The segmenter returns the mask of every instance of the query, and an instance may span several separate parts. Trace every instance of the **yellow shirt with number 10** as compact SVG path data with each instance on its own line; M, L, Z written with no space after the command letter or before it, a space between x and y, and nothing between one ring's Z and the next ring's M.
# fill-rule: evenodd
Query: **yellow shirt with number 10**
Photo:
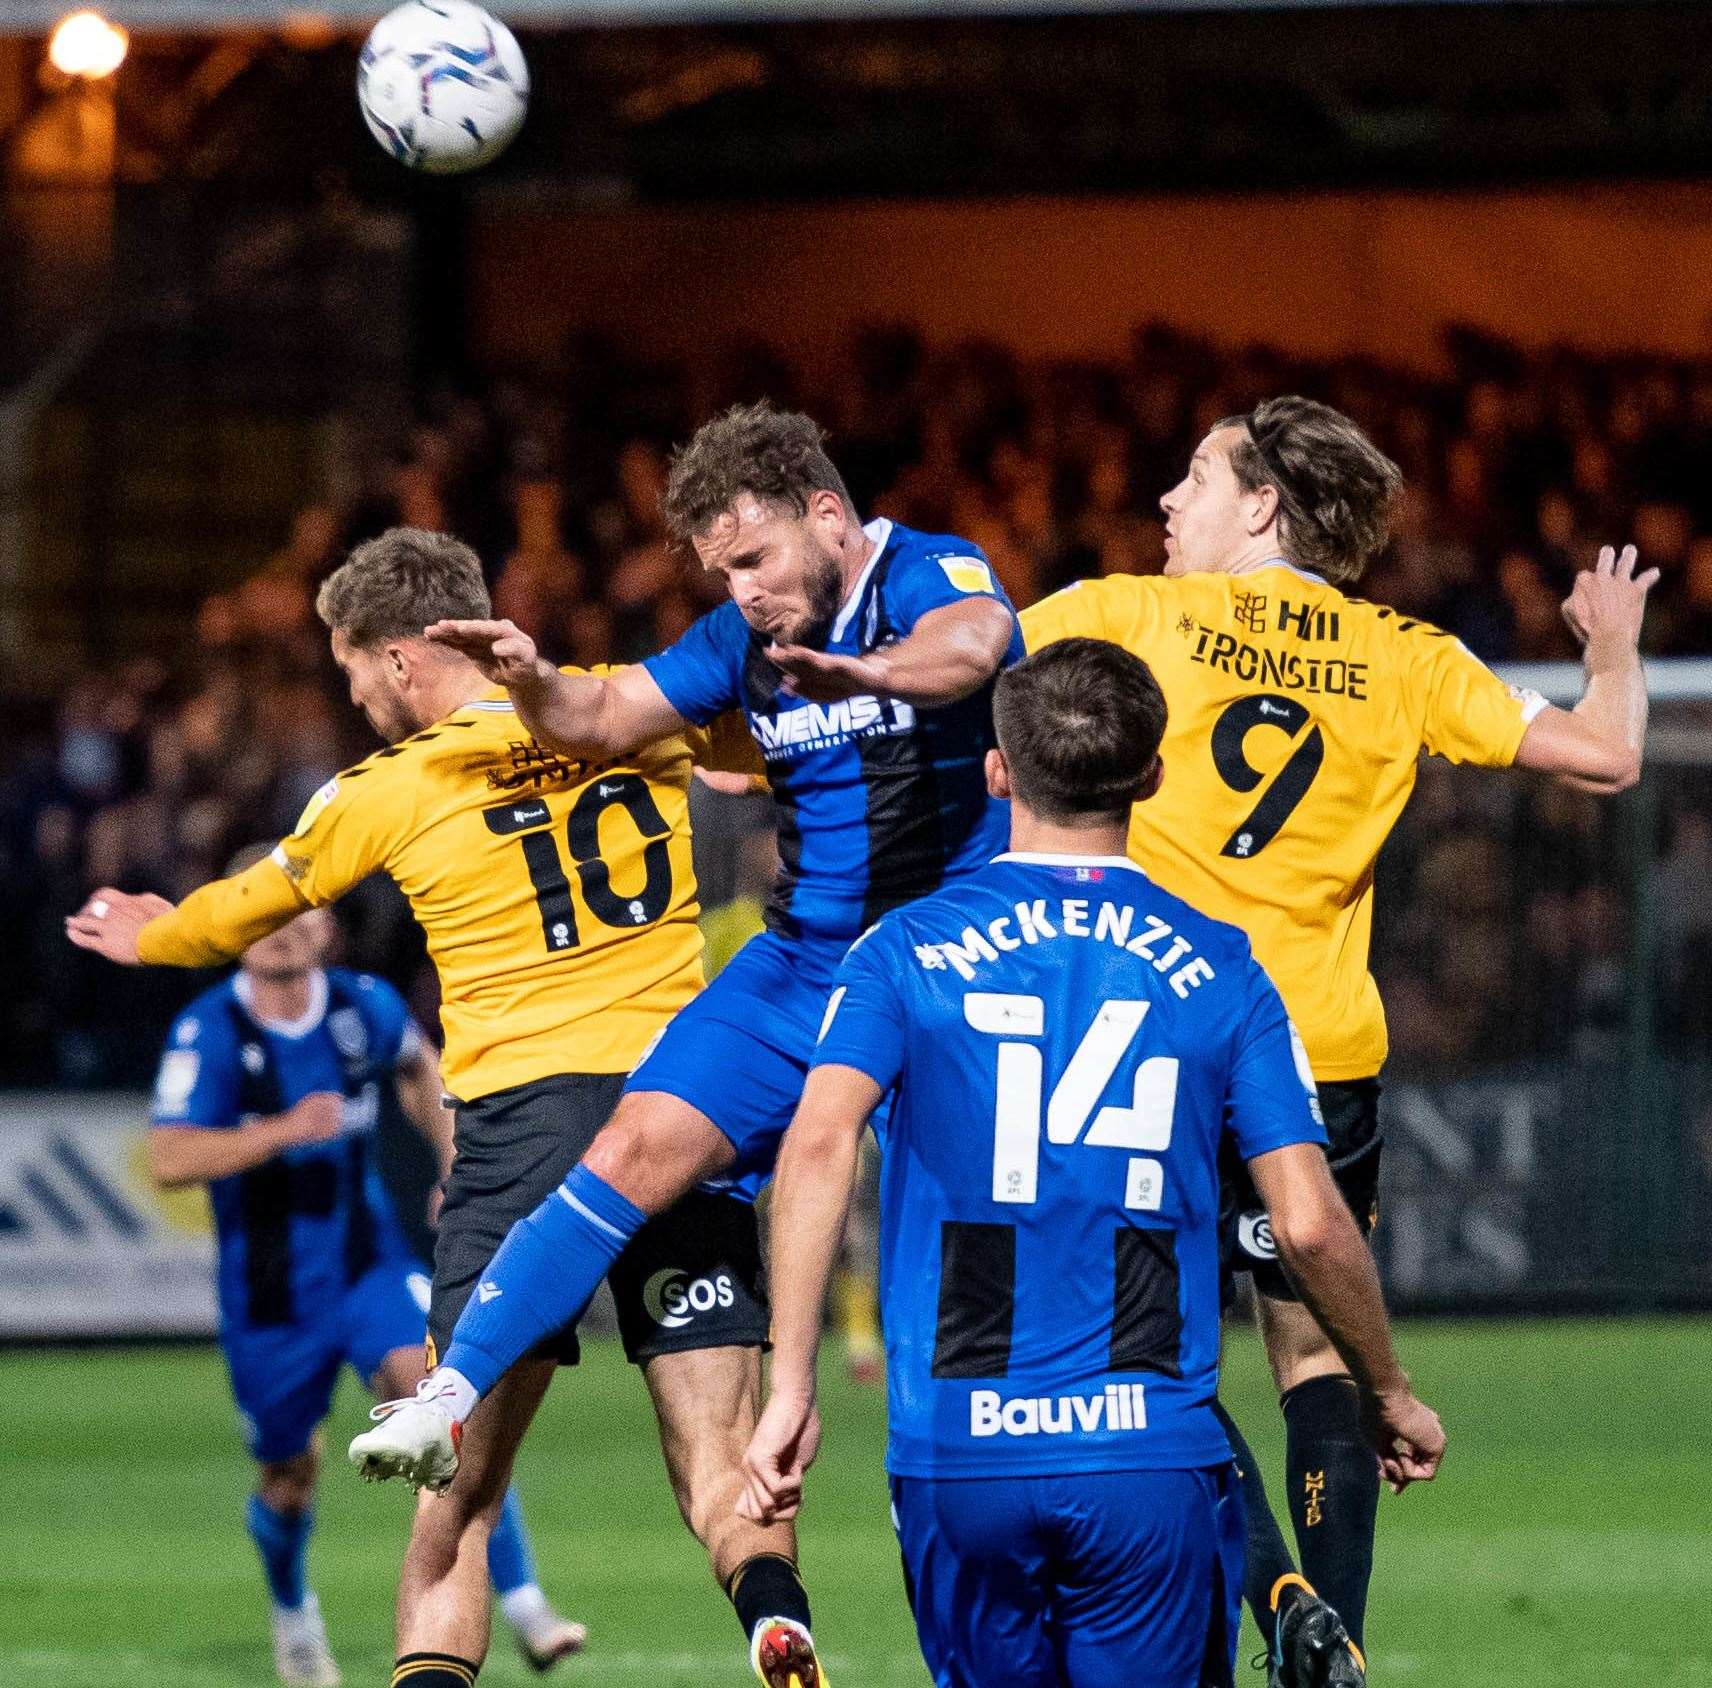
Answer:
M424 930L441 983L445 1087L463 1101L556 1073L627 1073L665 1023L703 986L702 951L687 805L693 758L740 766L754 757L745 731L741 751L709 749L725 724L669 738L609 764L593 765L563 759L535 743L497 691L343 772L318 793L272 858L305 902L331 903L371 872L384 871L400 886Z
M1199 910L1245 929L1302 1036L1315 1077L1332 1082L1376 1075L1388 1050L1383 1008L1368 970L1375 859L1411 795L1421 750L1478 766L1509 766L1542 699L1507 686L1449 634L1391 609L1349 597L1318 577L1277 562L1247 575L1120 576L1082 582L1022 612L1021 623L1030 650L1074 635L1111 640L1148 662L1169 708L1162 790L1132 811L1128 853L1155 881Z

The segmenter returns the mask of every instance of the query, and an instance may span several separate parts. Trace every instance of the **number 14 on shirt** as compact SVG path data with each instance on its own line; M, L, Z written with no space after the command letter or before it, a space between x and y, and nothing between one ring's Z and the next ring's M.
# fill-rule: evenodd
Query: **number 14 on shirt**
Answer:
M1177 1057L1153 1056L1136 1063L1130 1105L1095 1107L1134 1045L1151 1005L1146 1001L1110 1000L1103 1002L1044 1105L1044 1128L1048 1142L1142 1151L1126 1168L1125 1207L1143 1211L1157 1211L1163 1198L1163 1164L1152 1156L1168 1150L1172 1134L1179 1066ZM1035 995L970 993L964 997L964 1018L973 1030L1001 1038L998 1048L992 1200L999 1203L1028 1204L1036 1201L1045 1090L1044 1053L1037 1044L1019 1040L1045 1037L1045 1000Z

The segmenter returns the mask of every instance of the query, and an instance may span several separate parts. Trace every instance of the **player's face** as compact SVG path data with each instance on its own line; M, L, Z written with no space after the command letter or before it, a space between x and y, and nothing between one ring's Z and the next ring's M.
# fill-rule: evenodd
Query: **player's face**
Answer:
M241 960L246 971L264 980L277 981L302 976L318 966L326 953L331 934L331 917L327 910L311 908L247 948Z
M385 646L370 649L354 645L340 629L331 631L332 655L347 679L351 700L365 715L378 734L392 744L419 730L407 705L403 673L393 648Z
M817 645L824 641L844 597L842 549L850 519L841 501L832 493L816 493L803 516L745 493L692 542L703 567L720 573L747 624L777 644Z
M1159 500L1166 519L1166 575L1173 576L1194 572L1220 570L1250 542L1247 502L1253 498L1239 486L1229 454L1242 435L1240 428L1224 428L1210 433L1193 454L1186 477Z

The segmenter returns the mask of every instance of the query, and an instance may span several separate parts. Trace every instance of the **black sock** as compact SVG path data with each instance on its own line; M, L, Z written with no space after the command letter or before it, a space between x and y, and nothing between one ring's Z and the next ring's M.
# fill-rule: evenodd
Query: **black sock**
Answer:
M1296 1386L1283 1395L1281 1405L1287 1428L1287 1467L1291 1513L1304 1574L1320 1596L1336 1609L1354 1643L1363 1648L1365 1611L1372 1568L1380 1478L1377 1458L1362 1429L1358 1387L1348 1376L1318 1376Z
M747 1638L752 1636L755 1626L764 1619L774 1617L791 1619L806 1628L811 1628L809 1602L796 1565L782 1555L762 1552L743 1562L728 1579L726 1589Z
M391 1688L472 1688L480 1667L478 1663L447 1654L435 1652L417 1652L402 1656L397 1660L391 1680Z
M1275 1621L1269 1598L1279 1578L1296 1572L1295 1563L1270 1507L1258 1461L1220 1401L1214 1401L1214 1410L1225 1430L1236 1462L1245 1506L1247 1551L1244 1595L1267 1648L1272 1646Z

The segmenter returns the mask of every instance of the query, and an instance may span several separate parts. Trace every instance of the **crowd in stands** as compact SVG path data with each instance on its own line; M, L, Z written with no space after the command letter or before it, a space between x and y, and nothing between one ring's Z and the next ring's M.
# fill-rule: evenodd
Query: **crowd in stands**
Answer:
M368 729L346 703L312 608L315 586L354 542L396 523L451 529L474 543L490 570L496 610L532 630L553 658L586 664L633 659L675 638L719 596L666 542L657 508L672 445L718 404L765 394L820 418L862 510L975 540L1019 605L1079 576L1161 567L1158 502L1209 425L1275 392L1306 391L1355 415L1406 471L1393 546L1360 590L1445 626L1489 660L1574 657L1557 605L1601 543L1633 540L1664 573L1645 639L1653 653L1712 652L1712 366L1527 353L1468 334L1448 339L1444 373L1431 378L1358 360L1308 367L1266 348L1232 352L1155 327L1137 331L1129 358L1108 364L1030 364L991 344L930 349L904 329L864 332L814 381L761 348L738 348L698 371L639 366L600 340L575 343L554 380L509 378L432 402L403 438L380 437L352 418L350 459L327 477L345 496L302 509L274 556L256 558L208 597L177 648L128 653L67 683L53 734L15 745L0 768L0 935L12 964L0 976L0 1082L102 1084L146 1078L164 1017L196 981L114 973L63 944L61 917L98 883L183 896L252 839L278 837L328 775L365 753ZM1444 1067L1497 1056L1599 1056L1622 1037L1630 924L1627 842L1591 798L1432 770L1383 873L1379 958L1401 1059ZM378 885L353 899L344 919L349 958L408 982L423 1018L433 1017L433 981L400 900ZM765 822L752 803L735 817L709 808L702 856L709 904L755 889L735 879L744 833ZM1657 842L1667 875L1687 883L1712 853L1712 803L1666 811ZM1661 939L1690 959L1706 946L1686 914ZM1551 977L1551 1000L1525 981Z

